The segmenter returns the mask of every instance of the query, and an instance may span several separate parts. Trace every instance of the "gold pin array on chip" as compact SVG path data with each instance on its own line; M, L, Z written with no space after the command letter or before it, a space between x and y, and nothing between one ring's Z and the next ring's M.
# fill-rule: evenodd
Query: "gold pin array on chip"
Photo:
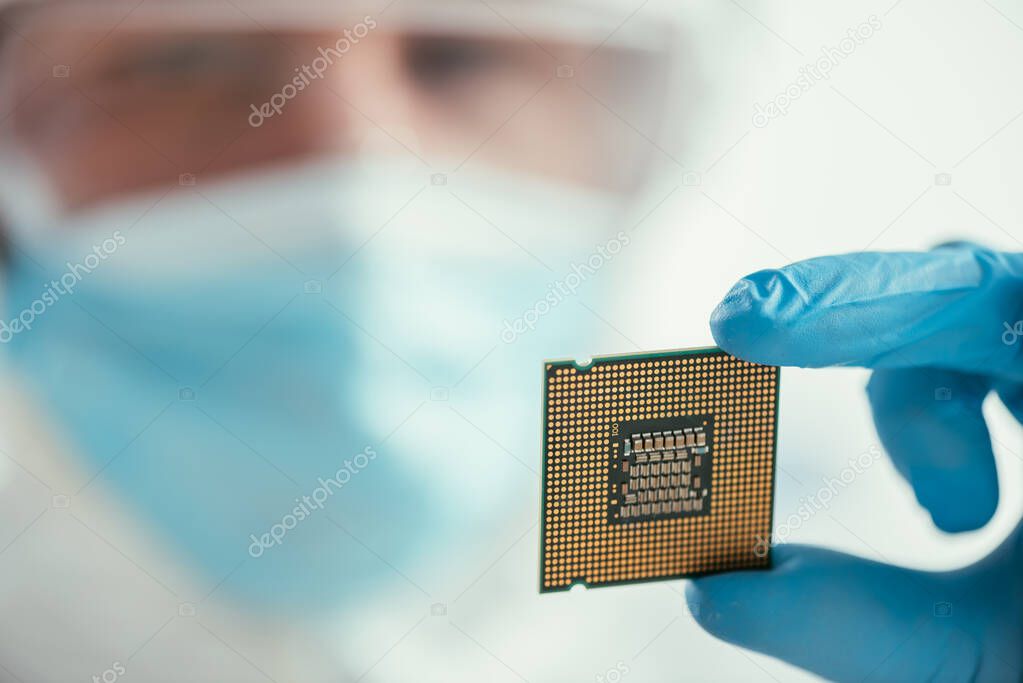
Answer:
M769 566L780 369L742 361L718 349L693 350L600 358L582 368L571 360L545 363L544 434L541 553L541 592L565 590L577 584L591 587Z

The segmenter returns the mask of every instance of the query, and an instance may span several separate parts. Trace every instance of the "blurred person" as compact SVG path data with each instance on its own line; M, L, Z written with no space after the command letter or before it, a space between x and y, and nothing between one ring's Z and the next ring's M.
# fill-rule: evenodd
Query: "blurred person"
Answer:
M621 16L586 7L452 2L380 4L159 2L96 2L14 2L5 7L0 62L5 120L0 145L5 175L0 200L6 247L4 319L0 331L10 392L6 452L15 471L4 490L5 544L0 580L4 620L20 634L0 647L1 670L22 680L57 680L126 670L151 680L247 680L263 668L284 680L330 680L355 675L321 624L347 623L389 598L455 593L470 578L449 568L487 542L537 481L531 450L539 435L533 402L535 361L547 353L574 355L600 334L601 322L578 307L540 321L627 243L618 221L652 164L644 140L620 141L611 107L656 130L663 82L664 26L614 29ZM178 651L144 643L193 615L215 647L195 648L171 670L144 659ZM260 664L218 661L221 646L260 653Z
M357 632L382 612L408 604L410 622L448 609L436 596L461 596L474 579L456 567L493 539L536 486L538 360L598 348L606 324L570 302L580 288L611 287L595 273L629 242L630 208L657 167L648 143L662 134L678 82L666 67L677 38L663 22L622 22L628 11L566 3L318 3L80 2L10 2L1 16L0 85L4 106L0 211L5 234L3 452L8 463L2 494L0 676L15 680L389 680L381 670L351 663L353 650L333 629ZM998 504L998 487L979 403L993 389L1015 407L1016 358L1007 349L982 342L984 331L1016 309L1020 268L1015 255L951 244L932 253L829 257L748 276L727 296L711 322L722 347L751 360L797 366L861 365L878 368L869 393L885 448L940 528L955 532L982 527ZM836 680L1006 679L1020 672L1017 533L978 565L947 573L916 572L809 547L781 547L773 571L702 578L687 588L698 622L715 635ZM947 594L972 596L974 608L964 621L922 621L919 610ZM470 660L442 650L437 669L404 671L409 680L476 678ZM949 403L925 402L936 383L955 388ZM620 136L621 117L637 128L635 137Z

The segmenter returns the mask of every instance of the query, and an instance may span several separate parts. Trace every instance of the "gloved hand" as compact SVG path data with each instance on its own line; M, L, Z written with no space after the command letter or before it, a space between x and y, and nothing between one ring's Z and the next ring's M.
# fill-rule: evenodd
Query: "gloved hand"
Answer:
M1023 309L1023 254L996 253L970 244L951 244L927 253L868 253L818 258L747 276L730 291L711 317L717 344L737 356L760 363L814 368L841 365L874 368L867 390L880 438L896 467L940 529L951 532L977 529L989 521L998 504L998 484L989 433L980 408L987 393L995 390L1018 420L1023 420L1023 361L1020 356ZM1023 533L1019 526L997 550L977 564L952 572L913 571L809 546L783 545L774 549L774 568L765 572L742 572L701 578L687 585L687 599L700 625L717 638L785 660L830 679L895 681L960 680L1020 681L1023 677Z

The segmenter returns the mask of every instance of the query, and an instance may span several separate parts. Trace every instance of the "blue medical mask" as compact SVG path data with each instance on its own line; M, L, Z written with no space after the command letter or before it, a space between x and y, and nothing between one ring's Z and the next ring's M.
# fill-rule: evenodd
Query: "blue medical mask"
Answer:
M142 522L222 593L250 605L286 610L333 611L386 589L431 592L431 572L481 540L515 502L534 502L539 466L539 381L543 357L576 355L593 349L602 323L575 300L608 276L591 256L614 236L615 202L500 175L465 173L446 178L393 164L353 165L325 162L214 184L199 181L164 196L137 197L61 220L16 225L0 339L15 370L21 372L77 452L85 477L79 497L110 491L132 504Z

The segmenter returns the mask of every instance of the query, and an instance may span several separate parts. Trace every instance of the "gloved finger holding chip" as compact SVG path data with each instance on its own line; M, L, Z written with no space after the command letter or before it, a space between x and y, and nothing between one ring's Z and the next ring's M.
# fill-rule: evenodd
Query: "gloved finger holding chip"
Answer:
M924 253L864 253L817 258L749 275L733 287L712 315L712 329L720 347L740 357L756 362L812 368L841 365L875 368L868 392L880 438L898 470L907 479L939 528L950 532L976 529L988 522L998 504L998 487L990 439L981 411L982 401L993 388L1012 399L1023 374L1019 351L1023 336L1015 333L1023 301L1023 255L1000 253L969 244L953 244Z
M994 252L971 244L958 243L923 253L860 253L811 259L774 270L763 270L741 279L714 312L711 322L715 338L723 349L751 361L782 366L821 367L840 365L876 368L935 367L1023 380L1023 366L1018 351L1023 332L1006 337L1006 323L1011 331L1023 312L1023 255Z

